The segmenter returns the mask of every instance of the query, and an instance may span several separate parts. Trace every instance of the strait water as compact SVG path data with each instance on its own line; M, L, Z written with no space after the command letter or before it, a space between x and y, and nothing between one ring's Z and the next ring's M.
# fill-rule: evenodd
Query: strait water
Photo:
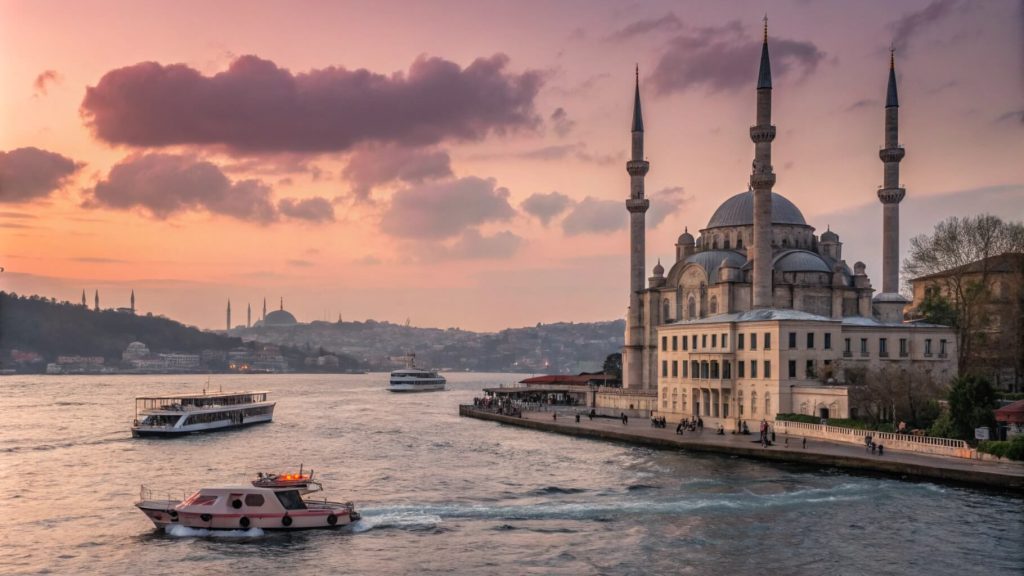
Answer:
M401 395L385 392L386 375L212 376L212 388L269 390L277 405L274 423L233 431L166 440L130 438L134 396L202 391L206 376L3 377L0 384L0 574L450 574L817 574L1024 574L1024 507L1021 500L990 492L773 465L725 457L652 450L525 430L457 416L457 404L470 401L484 387L518 380L515 374L452 374L447 392ZM301 464L316 469L330 498L355 501L364 518L350 528L294 533L163 533L133 507L141 483L179 493L204 485L247 482L258 471L288 471Z

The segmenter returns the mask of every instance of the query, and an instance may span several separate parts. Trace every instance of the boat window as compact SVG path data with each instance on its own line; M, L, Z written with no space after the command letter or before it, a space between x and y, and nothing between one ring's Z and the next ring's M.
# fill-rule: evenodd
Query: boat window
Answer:
M282 505L286 510L294 510L305 509L306 507L297 490L290 490L286 491L275 492L275 494Z
M263 506L264 502L264 496L260 494L247 494L244 501L246 506L258 507Z
M197 506L212 505L217 499L217 495L203 495L197 492L183 502L183 505L188 506Z

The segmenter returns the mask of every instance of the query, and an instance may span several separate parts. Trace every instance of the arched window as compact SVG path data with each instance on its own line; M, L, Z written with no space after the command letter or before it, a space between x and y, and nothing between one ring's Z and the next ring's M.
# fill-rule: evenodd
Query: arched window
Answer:
M662 322L664 323L668 322L671 318L670 317L670 302L668 298L663 299L663 313Z
M696 306L695 299L691 295L688 301L687 312L687 318L691 320L696 318Z
M718 237L719 236L715 235L712 240L712 249L715 250L718 248Z
M757 395L756 391L751 393L751 414L752 416L756 415L757 411Z
M743 245L743 243L742 234L741 234L737 236L736 244L736 248L737 250L742 249Z
M789 243L788 239L787 238L783 238L782 241L782 247L784 248L788 247Z
M770 393L766 392L765 395L765 413L766 417L770 417L772 415Z
M723 247L726 251L730 249L730 239L727 235L724 240Z
M712 296L710 300L710 313L715 315L718 311L718 303L717 298L718 297Z

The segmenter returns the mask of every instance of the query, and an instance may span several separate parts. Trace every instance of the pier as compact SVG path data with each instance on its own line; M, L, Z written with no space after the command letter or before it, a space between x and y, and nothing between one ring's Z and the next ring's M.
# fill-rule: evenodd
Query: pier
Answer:
M702 432L688 431L676 434L676 422L669 422L665 429L653 427L649 418L630 417L625 425L620 419L604 417L589 419L585 410L562 406L556 410L523 411L520 416L507 416L469 404L458 407L461 416L493 421L541 431L648 446L653 448L724 454L768 461L794 463L819 467L835 467L846 471L876 473L901 478L915 478L993 488L1024 496L1024 463L970 459L901 451L887 447L883 455L869 453L865 447L793 434L777 434L774 445L762 448L756 434L748 435L726 433L719 436L714 428L705 428ZM577 424L575 416L578 411L581 417Z

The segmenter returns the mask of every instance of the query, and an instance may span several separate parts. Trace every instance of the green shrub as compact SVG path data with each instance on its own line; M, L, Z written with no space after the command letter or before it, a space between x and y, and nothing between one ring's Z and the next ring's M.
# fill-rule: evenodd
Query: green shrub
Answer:
M1024 460L1024 436L1019 436L1010 441L983 441L979 442L978 451L991 454L1000 458L1006 458L1011 460L1020 461Z

